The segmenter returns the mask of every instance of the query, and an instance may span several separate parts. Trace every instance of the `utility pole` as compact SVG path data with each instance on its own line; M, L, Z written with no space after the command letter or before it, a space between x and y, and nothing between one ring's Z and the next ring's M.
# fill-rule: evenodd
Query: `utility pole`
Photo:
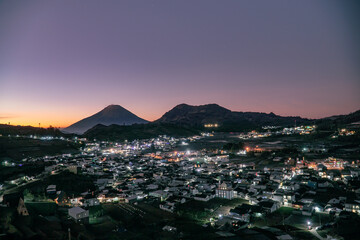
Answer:
M283 223L283 227L285 225L284 222L284 215L282 213Z

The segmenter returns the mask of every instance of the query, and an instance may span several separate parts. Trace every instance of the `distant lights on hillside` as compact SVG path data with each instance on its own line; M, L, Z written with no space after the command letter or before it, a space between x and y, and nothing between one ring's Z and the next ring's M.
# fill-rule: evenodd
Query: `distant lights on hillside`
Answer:
M205 124L204 127L209 128L217 128L219 126L216 122L215 124Z

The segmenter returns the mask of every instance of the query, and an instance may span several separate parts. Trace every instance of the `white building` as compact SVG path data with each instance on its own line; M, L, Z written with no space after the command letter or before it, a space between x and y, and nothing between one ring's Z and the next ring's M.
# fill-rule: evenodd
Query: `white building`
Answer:
M226 183L223 182L216 190L216 197L228 199L233 199L234 197L234 193L233 189L227 186Z

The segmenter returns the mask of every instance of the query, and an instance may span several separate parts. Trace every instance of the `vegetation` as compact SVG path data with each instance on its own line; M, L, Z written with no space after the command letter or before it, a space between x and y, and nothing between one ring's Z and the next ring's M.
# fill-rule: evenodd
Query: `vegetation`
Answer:
M88 138L93 139L116 141L120 141L127 140L131 141L137 139L143 139L154 138L160 135L167 135L175 137L183 137L192 136L200 133L199 131L188 127L177 126L172 124L148 123L150 124L135 124L130 126L110 125L111 126L98 125L89 130L83 135Z
M217 217L216 213L222 212L223 209L229 210L243 203L246 203L247 201L243 199L233 199L231 200L219 198L214 198L207 202L197 201L193 200L185 203L179 206L178 215L185 218L190 219L201 224L208 222L211 217Z
M44 171L44 164L40 162L39 163L29 164L25 164L21 166L13 166L9 167L5 166L0 166L0 182L12 180L22 176L39 174Z
M21 160L28 157L41 157L47 155L54 155L66 153L74 153L78 152L79 145L69 142L61 140L50 140L28 139L30 138L0 136L0 159Z
M52 185L56 185L57 190L61 190L65 192L68 196L72 196L73 194L77 195L83 192L90 191L90 192L95 190L94 179L93 177L82 175L75 174L68 171L64 171L57 174L51 175L45 178L28 184L24 186L18 187L17 191L24 192L24 194L31 194L27 196L31 199L32 195L35 199L42 199L43 195L46 191L47 186Z
M244 147L244 143L242 142L238 142L236 143L227 143L223 146L223 150L224 150L232 152L236 152L243 149Z
M0 124L0 135L5 135L3 136L10 135L27 135L46 136L62 136L63 134L56 128L50 126L49 128L42 128L27 126L17 126L2 124Z

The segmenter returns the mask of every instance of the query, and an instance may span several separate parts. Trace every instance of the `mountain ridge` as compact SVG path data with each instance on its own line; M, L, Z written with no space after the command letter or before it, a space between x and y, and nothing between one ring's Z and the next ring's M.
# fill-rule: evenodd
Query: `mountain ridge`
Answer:
M187 136L201 132L206 129L205 124L217 124L217 127L212 127L206 130L222 132L238 132L261 129L262 126L270 125L283 126L294 126L296 120L296 125L307 124L314 124L318 125L318 129L337 130L339 127L360 125L360 110L347 114L338 115L317 119L309 119L298 117L285 117L277 115L272 112L268 113L258 112L240 112L232 111L216 104L208 104L196 106L185 104L179 104L167 112L161 117L153 122L149 122L136 116L121 106L112 104L95 114L87 118L80 120L76 124L100 113L110 116L119 116L113 113L117 111L128 112L137 119L142 119L140 123L135 122L130 125L124 125L123 121L115 123L104 124L100 123L95 124L81 133L84 137L96 138L100 135L102 139L133 139L151 137L163 134L178 136L182 135ZM62 135L66 134L63 128L61 133L57 128L48 128L48 129L26 126L16 126L0 124L0 134L7 135Z
M272 112L268 113L256 112L242 112L232 111L217 104L208 104L196 106L185 104L179 104L166 113L154 122L157 123L168 123L196 127L203 127L207 124L217 124L221 130L229 129L230 127L235 129L232 131L241 130L245 128L254 128L260 125L286 125L295 124L295 121L300 124L309 122L314 120L298 117L300 116L295 116L285 117L277 115Z

